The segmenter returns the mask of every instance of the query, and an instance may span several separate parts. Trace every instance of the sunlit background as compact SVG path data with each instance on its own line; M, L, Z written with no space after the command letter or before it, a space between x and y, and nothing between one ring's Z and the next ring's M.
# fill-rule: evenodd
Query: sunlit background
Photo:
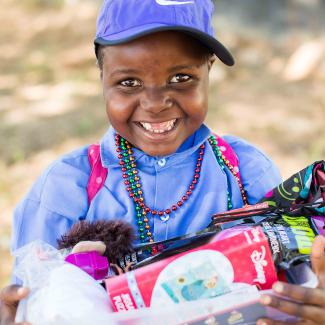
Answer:
M96 14L100 5L100 0L2 0L0 12L0 254L0 287L8 283L12 261L9 254L11 226L11 217L14 207L44 168L58 156L79 146L97 141L108 126L101 97L101 88L92 45L95 28ZM270 155L279 167L284 179L313 161L325 158L325 40L324 32L325 0L216 0L216 32L220 40L230 48L236 59L236 66L230 69L217 62L211 74L210 110L207 123L219 134L233 133L254 143Z

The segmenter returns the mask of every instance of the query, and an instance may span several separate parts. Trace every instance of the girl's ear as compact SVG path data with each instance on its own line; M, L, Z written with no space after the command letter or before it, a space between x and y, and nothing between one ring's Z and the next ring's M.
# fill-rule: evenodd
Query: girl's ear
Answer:
M208 68L209 72L212 66L216 60L216 55L214 54L210 54L208 58Z
M96 64L98 69L99 69L100 75L100 79L102 83L103 80L103 68L100 64L98 60L97 60Z

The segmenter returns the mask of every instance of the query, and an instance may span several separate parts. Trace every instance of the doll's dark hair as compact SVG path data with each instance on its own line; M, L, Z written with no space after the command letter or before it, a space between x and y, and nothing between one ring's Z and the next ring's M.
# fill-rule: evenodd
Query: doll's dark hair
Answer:
M100 241L104 242L106 246L106 250L104 254L109 260L111 262L115 262L118 258L123 256L132 252L132 245L135 238L134 230L130 224L119 220L115 221L98 220L93 222L83 221L77 223L73 225L69 232L65 234L57 241L59 249L67 248L71 248L81 241Z

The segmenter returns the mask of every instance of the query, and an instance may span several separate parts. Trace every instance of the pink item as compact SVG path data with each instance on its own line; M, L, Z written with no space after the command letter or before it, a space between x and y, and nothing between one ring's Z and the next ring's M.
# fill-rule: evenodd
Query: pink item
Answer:
M273 195L273 189L269 191L265 196L265 198L271 198Z
M261 289L270 289L277 279L277 275L267 237L259 226L248 230L243 230L230 238L223 239L170 257L116 277L105 279L106 286L114 311L119 311L149 307L156 307L163 308L168 301L181 302L188 299L188 295L191 295L190 300L202 297L213 297L230 291L237 283L255 285Z
M225 157L225 159L229 161L230 165L234 167L233 171L235 175L235 176L239 178L239 182L241 183L241 179L239 169L239 163L238 158L236 154L232 148L224 139L217 135L218 134L213 133L217 141L219 147L222 153Z
M105 278L108 274L109 264L107 258L102 256L96 251L92 251L90 252L82 252L73 254L69 254L65 259L65 261L78 267L87 273L91 276L96 280L101 280Z
M94 144L89 146L88 151L88 157L91 168L91 171L87 187L88 199L88 200L89 205L97 193L102 187L106 179L108 171L107 168L103 167L102 164L100 154L100 145L98 144Z
M312 217L312 218L314 222L317 227L318 231L320 235L325 236L325 217L323 216L314 216L316 217Z

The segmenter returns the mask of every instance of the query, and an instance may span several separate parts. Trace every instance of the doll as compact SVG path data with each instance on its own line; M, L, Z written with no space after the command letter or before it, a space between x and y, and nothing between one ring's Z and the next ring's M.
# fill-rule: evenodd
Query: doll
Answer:
M96 252L104 257L109 261L111 269L115 274L119 274L123 273L123 270L118 266L117 261L122 257L133 252L132 245L135 238L134 231L131 225L119 220L110 221L102 220L92 222L84 221L74 224L70 231L62 236L58 241L58 248L71 250L71 254L77 254L91 252ZM130 262L126 267L124 271L126 271L130 269L132 264Z

